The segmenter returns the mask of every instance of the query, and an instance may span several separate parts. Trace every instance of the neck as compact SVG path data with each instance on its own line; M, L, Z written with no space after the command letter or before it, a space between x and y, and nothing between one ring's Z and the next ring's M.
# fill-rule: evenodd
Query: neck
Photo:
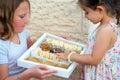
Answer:
M10 39L11 42L18 44L20 43L19 37L17 33L12 33L12 35Z
M114 21L114 18L110 17L111 16L107 16L101 20L101 25L108 24L110 20L111 21Z

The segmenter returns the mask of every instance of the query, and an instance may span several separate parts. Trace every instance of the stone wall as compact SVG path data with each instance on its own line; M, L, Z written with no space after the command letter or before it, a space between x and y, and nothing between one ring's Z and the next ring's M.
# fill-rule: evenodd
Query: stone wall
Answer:
M30 34L32 37L32 39L36 39L40 37L42 34L46 32L51 33L57 35L62 35L60 34L68 35L74 39L76 41L84 43L87 41L88 29L86 25L83 25L84 22L83 17L83 13L82 15L83 11L80 8L77 3L77 0L30 0L31 6L31 16L29 25L27 26L28 30L29 28Z

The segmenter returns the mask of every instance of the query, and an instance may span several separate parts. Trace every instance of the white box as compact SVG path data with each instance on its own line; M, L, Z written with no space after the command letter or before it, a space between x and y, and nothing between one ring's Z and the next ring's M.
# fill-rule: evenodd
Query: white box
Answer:
M82 44L68 40L62 38L48 33L44 33L30 48L19 58L17 62L18 66L24 67L25 68L29 68L36 65L44 65L48 66L49 69L54 69L58 71L58 72L53 75L55 75L60 77L69 78L69 77L75 68L78 64L74 62L72 63L71 64L67 69L62 68L49 65L38 63L26 60L27 57L31 55L30 53L31 51L32 50L39 46L41 42L42 43L43 41L46 37L50 37L58 40L66 42L70 44L73 44L79 46L83 48L80 54L82 54L84 50L84 47L86 47Z

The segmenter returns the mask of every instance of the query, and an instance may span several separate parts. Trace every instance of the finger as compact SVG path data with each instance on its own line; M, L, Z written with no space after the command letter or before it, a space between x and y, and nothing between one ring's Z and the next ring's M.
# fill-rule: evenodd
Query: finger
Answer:
M48 70L48 67L44 65L38 65L38 68L44 70Z
M57 70L46 70L48 71L44 71L42 76L40 77L44 78L48 77L53 76L53 74L57 72Z
M57 53L56 57L57 56L58 56L62 53Z
M51 77L52 76L54 75L52 74L49 74L41 76L42 79Z
M57 70L43 70L42 73L42 75L53 74L57 72Z
M56 73L58 71L56 70L47 70L46 69L45 74Z
M57 56L60 56L64 54L62 53L57 53L56 57Z
M65 55L62 55L64 54L59 53L56 55L56 57L60 58Z
M70 53L70 50L66 50L65 53Z

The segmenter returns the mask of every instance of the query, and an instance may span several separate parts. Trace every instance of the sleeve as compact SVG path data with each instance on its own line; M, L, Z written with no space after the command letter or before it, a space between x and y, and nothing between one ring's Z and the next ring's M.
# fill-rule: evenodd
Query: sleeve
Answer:
M3 46L1 40L0 42L0 46L1 44L0 49L0 64L4 64L8 63L8 56L7 58L8 54L7 56L7 51L5 47Z

